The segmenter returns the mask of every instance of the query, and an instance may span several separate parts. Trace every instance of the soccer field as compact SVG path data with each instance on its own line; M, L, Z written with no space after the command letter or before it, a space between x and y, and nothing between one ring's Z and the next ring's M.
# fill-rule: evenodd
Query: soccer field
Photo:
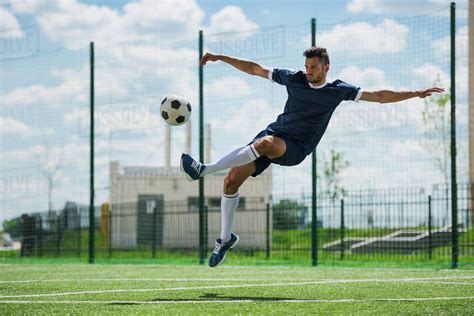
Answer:
M351 313L374 314L474 314L474 270L460 270L334 268L330 267L310 268L221 266L216 269L198 266L138 265L35 264L2 264L0 284L0 314L4 315L21 313L32 314L70 313L77 314L105 313L116 314L142 313L173 314L252 314L261 313L286 314L317 313L346 314Z

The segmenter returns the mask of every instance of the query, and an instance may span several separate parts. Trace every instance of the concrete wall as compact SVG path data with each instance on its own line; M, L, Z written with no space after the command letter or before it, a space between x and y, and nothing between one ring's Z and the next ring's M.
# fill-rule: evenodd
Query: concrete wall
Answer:
M469 183L471 184L471 188L474 184L474 91L474 24L474 0L469 0L469 7L468 30L468 60L469 66L468 85L469 97L468 95L469 105L469 155ZM474 205L472 205L474 200L474 190L471 190L471 196L469 200L469 209L472 210L474 209ZM471 224L474 224L474 217L472 215Z
M112 219L111 224L111 247L116 248L132 248L136 246L137 240L137 209L138 195L162 195L164 200L163 246L170 248L195 248L198 244L198 209L190 209L188 203L188 197L199 197L198 181L190 182L182 175L178 167L160 168L136 168L126 167L122 169L117 162L110 162L110 199ZM266 246L267 234L267 223L266 206L270 199L272 190L271 167L258 177L249 179L241 188L240 194L245 200L245 205L238 209L235 219L234 229L241 237L241 245L250 248L262 248ZM210 198L219 199L222 193L223 183L226 172L206 176L205 181L205 193L208 205ZM208 218L208 241L209 247L213 245L220 232L220 208L215 206L209 209Z

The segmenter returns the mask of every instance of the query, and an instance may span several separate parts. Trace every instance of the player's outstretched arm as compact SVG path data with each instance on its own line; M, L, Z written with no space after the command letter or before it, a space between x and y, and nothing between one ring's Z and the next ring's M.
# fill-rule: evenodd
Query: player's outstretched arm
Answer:
M203 66L208 62L222 61L226 63L231 65L236 68L251 75L257 75L265 78L269 78L268 77L269 70L255 62L247 60L237 58L225 55L218 55L210 53L206 53L200 60L200 65Z
M360 100L383 103L388 103L401 101L417 97L424 98L433 94L434 93L440 93L444 91L444 88L433 87L428 89L416 91L396 91L384 90L369 92L364 91L361 96Z

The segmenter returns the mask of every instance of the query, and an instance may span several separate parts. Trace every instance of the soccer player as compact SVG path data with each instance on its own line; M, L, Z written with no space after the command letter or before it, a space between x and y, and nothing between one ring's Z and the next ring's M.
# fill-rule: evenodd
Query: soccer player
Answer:
M196 180L209 174L230 168L230 170L225 178L221 206L221 232L209 261L209 267L215 267L223 261L229 249L234 247L239 241L239 236L232 231L234 214L239 202L239 188L249 176L257 177L272 163L287 166L298 165L315 149L326 129L336 107L344 100L357 101L361 100L381 103L396 102L417 97L424 98L434 93L444 92L444 89L436 87L418 91L363 91L360 87L338 80L327 82L326 77L330 67L330 61L326 48L315 46L304 51L305 63L305 71L264 67L255 62L224 55L206 53L200 61L202 67L208 62L222 61L250 75L257 75L287 87L288 97L283 113L255 137L248 145L234 150L213 164L202 164L187 154L182 154L180 164L181 169L190 181Z

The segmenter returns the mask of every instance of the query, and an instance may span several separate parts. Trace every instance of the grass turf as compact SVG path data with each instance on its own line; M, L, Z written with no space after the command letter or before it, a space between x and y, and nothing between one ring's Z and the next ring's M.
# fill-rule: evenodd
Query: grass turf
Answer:
M128 314L132 313L151 314L311 314L319 313L338 314L441 314L474 314L474 271L468 270L336 268L330 267L244 267L224 265L214 269L201 266L78 264L0 264L0 314L49 314L54 313L67 314Z

